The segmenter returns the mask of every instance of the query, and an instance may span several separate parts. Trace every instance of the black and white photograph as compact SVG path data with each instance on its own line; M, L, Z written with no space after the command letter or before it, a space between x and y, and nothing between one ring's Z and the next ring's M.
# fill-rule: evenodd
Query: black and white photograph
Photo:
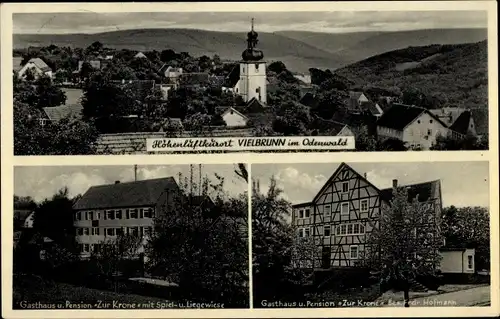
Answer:
M220 309L249 308L248 189L248 177L247 166L243 164L221 165L109 166L31 166L15 167L13 262L13 309L22 310L119 309L139 310L164 309Z
M210 152L253 151L255 146L262 152L297 150L297 140L286 142L290 138L297 138L303 151L318 145L326 151L487 150L489 141L488 102L488 26L487 11L298 11L264 12L260 11L198 12L196 2L188 12L90 12L13 13L13 115L15 155L155 154L177 144L188 152ZM211 151L202 151L209 144Z
M259 164L252 165L252 214L253 308L401 307L457 307L490 306L490 230L489 163L485 161L470 162L424 162Z

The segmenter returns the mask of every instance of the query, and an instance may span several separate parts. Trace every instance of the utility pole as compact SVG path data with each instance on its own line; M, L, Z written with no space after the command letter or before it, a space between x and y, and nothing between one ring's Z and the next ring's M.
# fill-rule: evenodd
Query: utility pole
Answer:
M139 166L135 165L134 166L134 181L137 181L137 167Z

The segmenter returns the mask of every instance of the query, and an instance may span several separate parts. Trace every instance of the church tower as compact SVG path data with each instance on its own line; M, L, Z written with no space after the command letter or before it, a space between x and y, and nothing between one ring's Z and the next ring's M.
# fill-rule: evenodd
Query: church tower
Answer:
M242 60L240 63L240 70L239 93L243 98L244 101L247 102L254 98L265 104L267 103L267 92L266 87L267 83L266 74L266 62L263 60L264 56L262 51L255 48L258 42L258 33L254 31L254 20L252 17L251 30L247 35L247 49L242 52Z

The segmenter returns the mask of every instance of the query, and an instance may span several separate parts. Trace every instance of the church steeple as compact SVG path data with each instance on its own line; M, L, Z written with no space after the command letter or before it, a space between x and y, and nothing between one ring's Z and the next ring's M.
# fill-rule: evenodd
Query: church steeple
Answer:
M243 51L242 56L243 60L246 61L257 61L262 60L264 56L262 51L255 48L258 42L258 33L254 31L254 18L252 18L251 21L251 30L247 35L247 49Z

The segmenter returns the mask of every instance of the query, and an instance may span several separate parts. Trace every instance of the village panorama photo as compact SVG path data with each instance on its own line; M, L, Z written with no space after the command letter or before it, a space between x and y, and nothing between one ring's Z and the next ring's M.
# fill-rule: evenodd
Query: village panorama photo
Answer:
M138 12L116 13L88 12L44 13L13 13L13 114L15 155L148 154L166 153L172 144L177 152L229 152L234 151L287 152L291 146L306 151L324 139L322 151L488 150L488 59L487 11L375 11L245 12L197 12L193 2L193 12ZM268 143L276 143L271 150Z
M390 163L336 163L266 164L252 165L252 212L253 308L368 307L467 307L491 305L490 248L489 162L418 162Z
M13 267L12 310L124 309L142 310L163 309L220 309L249 308L248 181L247 167L243 164L215 165L119 166L31 166L15 167L13 222Z

